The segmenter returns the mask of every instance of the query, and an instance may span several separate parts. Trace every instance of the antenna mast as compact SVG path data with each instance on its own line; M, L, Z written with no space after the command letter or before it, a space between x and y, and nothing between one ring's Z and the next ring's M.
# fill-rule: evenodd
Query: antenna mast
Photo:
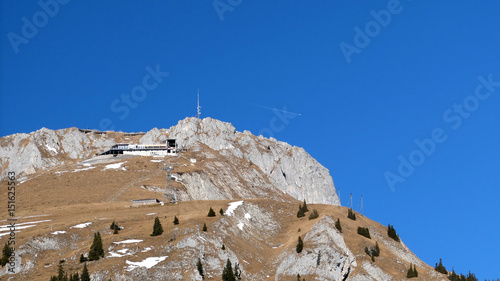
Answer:
M199 118L201 114L201 107L199 101L199 90L198 88L197 103L197 118Z
M350 204L351 206L350 205L351 211L353 209L352 196L352 192L350 195Z

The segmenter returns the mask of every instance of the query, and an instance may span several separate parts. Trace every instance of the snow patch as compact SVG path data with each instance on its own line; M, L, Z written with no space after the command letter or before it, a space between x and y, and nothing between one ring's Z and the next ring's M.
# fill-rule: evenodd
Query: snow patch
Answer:
M245 223L241 222L237 224L238 228L241 230L243 230L244 224Z
M252 219L251 218L251 215L248 213L246 213L244 217L248 220Z
M151 160L151 162L161 162L164 160L158 160L155 159Z
M229 216L231 216L233 214L237 207L238 207L243 204L243 201L235 201L237 202L233 202L229 203L229 207L227 209L225 214Z
M51 234L56 235L60 234L64 234L67 232L65 231L54 231L56 232L52 232Z
M56 149L51 147L47 144L45 145L47 148L47 149L57 154L57 150Z
M158 213L147 213L149 214L145 214L148 215L154 215Z
M130 239L126 240L117 242L113 242L113 243L118 244L125 244L138 243L143 241L144 240L136 239Z
M126 270L129 271L131 271L139 267L151 268L160 262L166 259L169 256L164 256L160 257L150 257L140 262L132 262L127 260L126 263L129 264L129 265Z
M125 170L127 169L121 167L122 165L126 163L127 162L120 162L122 163L118 163L110 164L106 165L104 169L102 170L113 169L118 169L122 168L120 169Z
M151 248L153 247L146 247L140 252L147 252L153 249Z
M87 227L91 224L93 223L91 222L86 222L88 223L84 223L80 224L70 227L70 229L75 228L77 228L82 229Z
M78 172L82 171L94 169L96 167L88 167L86 168L82 168L73 170L73 174L74 172Z

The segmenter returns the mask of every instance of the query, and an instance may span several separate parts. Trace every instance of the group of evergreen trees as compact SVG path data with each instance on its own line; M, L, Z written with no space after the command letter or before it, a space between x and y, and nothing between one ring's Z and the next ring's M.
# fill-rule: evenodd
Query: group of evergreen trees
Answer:
M375 257L378 257L380 254L380 249L378 243L377 241L375 247L365 247L365 253L367 253L371 258L372 262L375 262Z
M466 276L462 274L458 275L453 269L449 276L448 277L449 280L454 281L478 281L477 277L472 273L469 271L468 275ZM442 262L442 258L441 260L440 258L439 263L436 263L434 269L438 272L443 274L447 274L449 273L446 269Z
M393 226L389 224L388 227L387 233L389 237L396 241L396 242L400 242L400 239L396 232L396 231Z
M77 273L71 274L68 278L68 274L64 271L63 266L64 260L61 260L59 264L58 273L58 275L55 275L50 277L50 281L90 281L90 277L86 264L84 264L84 267L81 276Z
M357 233L369 239L371 239L370 233L368 228L362 227L358 227L357 229Z
M305 198L302 205L299 204L299 209L297 213L297 218L300 218L305 216L305 213L309 211L309 210L306 203Z
M410 267L407 273L407 278L411 278L418 277L418 272L416 266L412 264L410 264Z
M241 280L241 269L240 271L239 266L236 262L235 267L233 272L231 261L228 259L225 267L223 271L222 278L223 281L232 281Z

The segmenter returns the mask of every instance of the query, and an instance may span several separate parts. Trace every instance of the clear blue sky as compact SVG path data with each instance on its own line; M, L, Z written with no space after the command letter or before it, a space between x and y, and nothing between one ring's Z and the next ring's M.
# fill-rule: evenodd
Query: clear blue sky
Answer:
M1 1L0 136L22 132L28 133L44 127L55 129L71 127L136 131L147 131L154 127L169 128L179 120L196 114L196 90L201 89L202 117L211 117L232 123L239 131L248 130L302 147L329 169L345 206L353 193L354 209L359 209L360 195L364 197L364 214L383 224L392 223L405 242L421 259L433 266L441 257L447 267L465 273L471 270L481 279L499 277L500 221L499 215L500 151L500 32L500 2L496 1L373 1L275 1L220 0L216 9L211 1L61 1L43 8L37 1ZM300 114L273 112L272 108ZM425 147L420 149L415 140L423 141ZM385 178L390 173L390 185Z

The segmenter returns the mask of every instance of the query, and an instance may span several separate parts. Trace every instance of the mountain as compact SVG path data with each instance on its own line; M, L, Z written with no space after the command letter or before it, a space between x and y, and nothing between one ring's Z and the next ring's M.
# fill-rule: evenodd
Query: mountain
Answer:
M54 131L45 128L29 134L18 134L0 138L1 186L7 186L6 174L11 171L16 171L15 215L16 223L15 275L7 275L8 264L0 273L1 280L48 280L57 273L60 265L67 273L82 272L81 254L87 255L96 232L101 234L105 257L86 263L94 280L203 280L197 269L198 258L202 264L206 280L219 280L228 259L241 270L242 280L297 280L297 274L306 280L404 280L411 263L417 267L420 280L445 280L446 275L439 273L416 257L403 243L388 237L386 227L356 212L356 220L347 219L348 209L341 206L329 171L302 149L277 140L254 136L249 131L237 132L231 124L212 119L186 118L169 129L153 129L146 133L102 132L72 128ZM100 155L116 143L131 143L150 144L163 142L167 139L175 139L182 150L177 156L153 157L126 155ZM139 205L131 201L139 199L163 199L166 181L164 165L173 166L172 177L167 193L174 189L179 203ZM6 243L11 235L8 212L1 212L0 245ZM162 224L164 231L160 236L150 236L156 216ZM298 218L297 212L304 199L309 210L304 217ZM365 252L378 244L380 255L373 259ZM371 238L358 234L358 227L368 228ZM303 250L299 254L296 249L299 236L303 241ZM109 227L114 221L121 227L117 234ZM7 206L8 200L6 196L0 198L1 206ZM334 226L337 219L341 222L342 232ZM212 207L217 216L206 216ZM315 209L319 217L308 219ZM174 224L174 218L178 218L179 224Z

